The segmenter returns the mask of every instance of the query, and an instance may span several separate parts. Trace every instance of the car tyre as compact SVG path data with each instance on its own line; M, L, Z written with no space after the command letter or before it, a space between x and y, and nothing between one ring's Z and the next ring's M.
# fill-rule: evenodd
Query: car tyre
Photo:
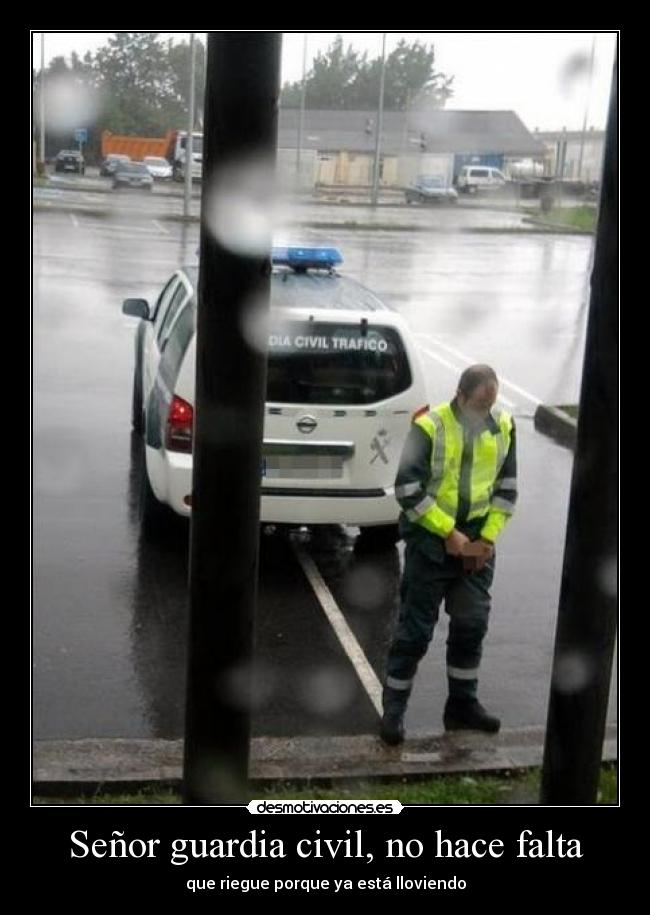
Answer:
M141 358L139 352L136 357L136 363L134 371L132 395L132 415L131 419L133 431L139 434L144 433L143 395L142 388L142 379Z
M155 542L165 538L171 530L171 510L157 499L150 484L146 467L146 460L144 460L142 469L140 487L139 513L140 531L142 537L147 541Z

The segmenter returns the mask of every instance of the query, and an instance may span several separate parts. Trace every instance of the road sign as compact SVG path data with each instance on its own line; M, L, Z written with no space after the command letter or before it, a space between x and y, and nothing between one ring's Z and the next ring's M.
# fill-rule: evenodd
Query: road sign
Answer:
M76 128L74 131L75 141L81 144L87 142L87 128Z

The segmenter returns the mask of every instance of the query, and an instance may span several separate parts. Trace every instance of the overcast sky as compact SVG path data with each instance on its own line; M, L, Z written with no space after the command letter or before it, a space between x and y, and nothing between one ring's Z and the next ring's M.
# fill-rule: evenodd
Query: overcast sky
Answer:
M416 40L435 46L435 69L454 76L454 95L447 104L448 109L506 109L515 111L530 130L573 129L581 129L587 108L589 124L601 129L605 125L616 39L615 32L389 32L386 37L388 54L402 37L410 42ZM87 51L96 51L112 33L106 32L45 32L45 61L60 55L68 57L73 50L82 55ZM341 34L345 44L367 52L370 58L381 55L382 32L310 32L307 39L308 67L316 52L325 50L337 34ZM282 81L301 79L304 32L283 33ZM567 77L566 66L577 53L589 58L595 36L594 72L590 87L585 73ZM40 67L41 32L33 32L34 68ZM190 33L160 32L161 38L186 39ZM203 38L206 33L196 32Z

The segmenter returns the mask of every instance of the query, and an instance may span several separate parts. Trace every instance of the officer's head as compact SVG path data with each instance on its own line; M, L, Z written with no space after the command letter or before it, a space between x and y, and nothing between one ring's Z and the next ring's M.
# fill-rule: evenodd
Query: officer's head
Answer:
M498 380L495 372L489 365L478 364L469 367L463 372L460 378L457 391L457 403L463 415L470 425L478 427L484 423L497 398L498 388Z

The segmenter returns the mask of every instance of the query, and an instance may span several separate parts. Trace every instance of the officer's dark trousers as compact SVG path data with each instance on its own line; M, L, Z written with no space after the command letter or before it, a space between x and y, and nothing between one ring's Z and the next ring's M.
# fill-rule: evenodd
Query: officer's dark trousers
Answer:
M483 639L487 630L490 605L490 588L494 572L494 556L481 570L470 573L463 570L462 560L446 553L443 540L423 530L407 534L405 568L401 586L401 605L397 625L389 651L384 694L384 707L388 704L405 707L419 662L426 652L432 637L442 601L449 616L449 633L447 643L447 665L449 696L454 699L476 698Z

